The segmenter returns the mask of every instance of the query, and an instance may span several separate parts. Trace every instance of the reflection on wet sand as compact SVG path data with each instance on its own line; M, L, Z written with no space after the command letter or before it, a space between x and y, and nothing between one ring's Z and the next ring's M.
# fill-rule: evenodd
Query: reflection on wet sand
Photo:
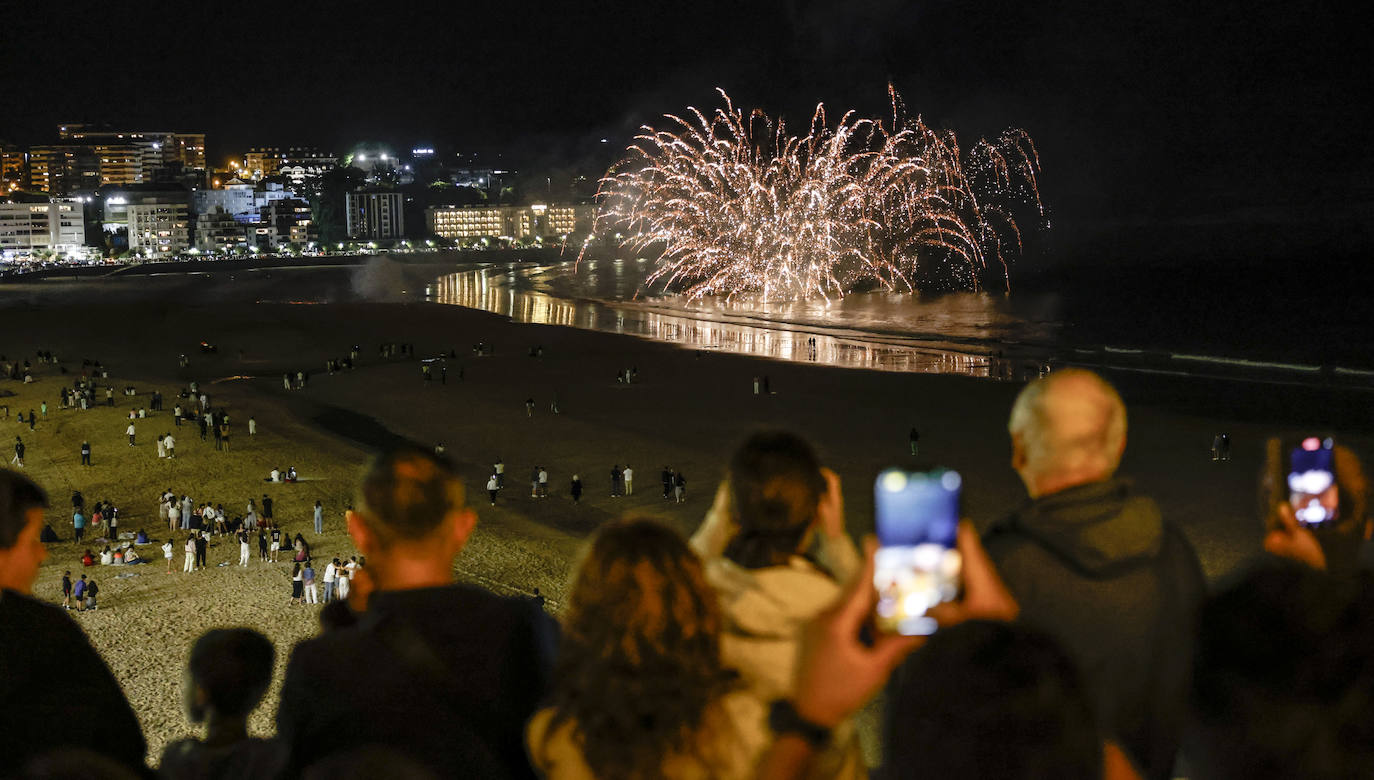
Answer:
M621 302L563 298L532 290L517 290L507 269L492 268L447 274L435 280L426 292L429 301L483 310L528 323L568 326L637 336L704 350L718 350L778 359L886 371L949 374L998 379L1023 379L1045 371L1045 359L1026 356L1009 357L990 344L951 344L893 334L865 332L803 320L759 322L758 315L777 315L732 304L729 308L670 309L668 303Z

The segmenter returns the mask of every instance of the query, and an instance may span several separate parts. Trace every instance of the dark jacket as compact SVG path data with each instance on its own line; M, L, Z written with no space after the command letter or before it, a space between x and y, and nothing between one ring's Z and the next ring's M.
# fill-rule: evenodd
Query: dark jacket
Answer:
M64 610L11 590L0 591L0 730L0 756L4 756L2 773L18 770L35 757L59 750L86 749L105 755L143 774L145 741L138 722L120 686L79 627Z
M470 585L376 593L356 625L339 628L296 646L288 665L277 716L278 735L290 752L289 771L295 773L329 754L368 743L399 749L441 776L534 777L524 747L524 728L547 689L557 630L551 619L526 600L506 599Z
M1204 594L1205 582L1194 550L1178 528L1163 519L1153 500L1133 494L1127 481L1114 479L1069 488L1033 501L989 529L983 537L988 552L1021 607L1021 619L1054 635L1077 661L1094 693L1097 709L1106 729L1139 763L1147 778L1167 778L1172 770L1184 716L1192 641L1192 616Z

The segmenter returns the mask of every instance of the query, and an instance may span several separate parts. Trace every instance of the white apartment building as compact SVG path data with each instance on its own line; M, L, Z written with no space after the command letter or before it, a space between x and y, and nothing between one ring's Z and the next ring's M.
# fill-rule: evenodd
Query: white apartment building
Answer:
M150 196L145 196L125 205L127 217L129 250L151 256L163 256L180 252L189 247L189 205L184 199Z
M82 202L73 200L54 200L48 203L0 203L0 258L7 260L29 257L38 252L47 251L70 255L83 251L85 236Z
M403 203L402 193L390 191L359 191L347 193L347 205L346 222L348 237L353 238L386 239L398 239L404 236Z
M589 233L594 219L594 207L589 205L536 204L528 206L502 206L432 207L426 210L429 229L441 238L456 239L471 239L487 237L518 239L531 237L560 238L567 235Z

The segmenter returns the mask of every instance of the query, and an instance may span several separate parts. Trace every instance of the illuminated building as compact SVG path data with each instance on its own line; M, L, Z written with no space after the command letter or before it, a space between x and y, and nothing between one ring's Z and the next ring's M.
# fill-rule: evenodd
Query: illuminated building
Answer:
M361 190L347 194L346 226L349 238L390 239L400 238L404 235L403 198L401 193L392 191Z
M303 245L318 238L318 231L313 223L310 207L305 201L293 198L275 200L262 207L260 211L259 226L254 229L255 244L260 248L274 250L283 245L292 243Z
M432 207L426 210L428 226L435 235L450 239L470 239L488 237L501 237L515 239L536 237L559 238L567 235L589 233L594 216L594 208L589 205L536 204L528 206L502 206Z
M72 254L80 251L85 241L83 205L80 201L55 199L47 203L0 203L0 256L9 259L32 256L35 252L50 251L61 254Z
M7 144L0 144L0 195L23 188L26 184L27 157L20 147Z
M61 144L30 147L28 165L29 184L27 189L59 195L65 195L75 191L95 189L101 182L100 160L93 148L83 145Z
M245 229L230 213L219 207L215 207L212 211L199 214L196 219L195 238L195 248L204 253L227 253L247 244Z
M108 232L127 226L129 249L150 256L160 256L177 253L189 247L190 207L188 193L183 189L158 189L145 185L138 185L108 196L105 201L103 227Z

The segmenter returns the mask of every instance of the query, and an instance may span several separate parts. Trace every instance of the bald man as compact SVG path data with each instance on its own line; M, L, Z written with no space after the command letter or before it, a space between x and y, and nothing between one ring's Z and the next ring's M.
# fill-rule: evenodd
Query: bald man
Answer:
M1012 464L1026 488L1030 502L987 529L984 545L1021 606L1021 619L1059 638L1076 660L1090 685L1104 726L1150 778L1169 778L1175 760L1184 713L1187 678L1191 656L1193 614L1204 593L1204 581L1194 550L1178 528L1163 518L1153 500L1134 494L1129 483L1115 476L1126 445L1127 421L1124 404L1114 388L1093 372L1069 368L1030 383L1015 400L1008 426L1012 442Z

